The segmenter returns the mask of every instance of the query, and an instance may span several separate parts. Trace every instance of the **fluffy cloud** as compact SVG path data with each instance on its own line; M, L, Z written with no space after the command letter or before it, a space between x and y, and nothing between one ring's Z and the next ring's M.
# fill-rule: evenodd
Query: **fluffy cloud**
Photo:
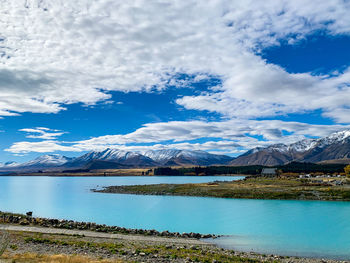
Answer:
M323 115L326 117L329 117L334 119L340 123L350 123L350 108L348 107L344 107L342 108L336 108L324 113Z
M311 73L291 74L281 67L267 63L258 54L263 48L276 45L281 41L296 42L321 29L329 35L350 34L350 2L341 0L292 0L238 1L220 0L198 1L194 0L154 1L84 0L70 1L48 0L0 0L0 116L13 116L24 112L43 113L56 113L65 109L65 105L76 103L92 105L100 101L109 101L111 91L135 91L148 92L165 89L168 85L183 86L189 83L176 79L179 73L195 76L195 81L211 76L221 79L221 84L202 94L179 98L176 102L187 109L206 110L222 114L227 119L216 122L194 121L178 121L147 124L129 134L108 135L77 142L63 142L56 139L63 133L42 128L25 129L30 139L44 139L40 142L17 142L6 150L15 153L65 151L81 151L114 147L126 149L193 148L211 151L220 150L232 153L245 149L277 142L292 142L310 136L324 136L334 131L350 127L346 125L312 125L298 122L266 121L254 121L254 117L270 116L321 109L324 115L340 123L349 123L350 79L350 68L339 73L326 75L315 75ZM207 138L208 142L198 143L193 140ZM261 135L265 140L258 140Z
M60 136L66 133L59 130L55 130L44 127L37 127L35 128L25 128L18 130L20 131L28 133L28 135L26 135L26 138L39 139L47 140L51 140L55 139Z
M279 67L274 65L263 64L258 66L258 63L252 63L251 67L244 68L237 66L232 69L233 74L229 78L225 80L222 87L218 88L214 92L202 94L198 96L187 96L177 99L177 103L189 109L215 111L229 117L243 117L248 118L266 116L274 116L288 113L303 112L318 109L323 109L327 116L331 117L337 121L345 118L338 118L336 114L345 107L347 107L350 96L350 68L340 75L332 76L314 76L306 73L300 74L289 74ZM345 122L349 122L348 118Z
M253 1L238 1L216 0L201 2L193 0L164 2L140 0L136 1L84 0L67 2L52 0L26 0L20 1L1 0L0 22L0 114L4 116L14 115L22 112L55 113L65 109L64 105L79 102L89 105L110 98L109 91L151 91L155 89L164 89L178 73L220 76L224 83L215 91L195 97L185 97L176 101L187 108L214 111L230 116L247 117L273 115L321 108L331 117L344 108L349 100L349 70L337 76L314 76L308 73L291 75L281 68L266 63L255 53L265 47L278 44L280 40L294 42L317 30L324 30L333 35L350 33L349 2L340 0L290 1L279 0ZM226 105L232 105L228 111Z
M350 128L350 125L315 125L297 122L287 122L276 120L265 120L261 121L249 120L229 120L218 122L190 121L177 121L161 123L153 123L147 124L131 133L123 135L109 135L97 137L87 140L76 142L76 146L84 150L116 145L123 145L133 143L153 143L173 141L174 142L181 142L205 138L219 138L224 140L235 141L237 146L243 147L247 149L259 145L265 145L273 143L282 142L288 143L307 138L304 136L316 136L321 137L326 136L333 132L343 129ZM259 141L253 137L260 136L265 140ZM283 130L291 135L283 136ZM216 149L213 146L211 150Z
M27 153L32 152L45 153L59 151L80 151L75 147L71 147L62 145L60 142L53 141L47 140L48 141L34 142L26 142L26 141L14 143L10 148L5 151L8 151L17 154Z

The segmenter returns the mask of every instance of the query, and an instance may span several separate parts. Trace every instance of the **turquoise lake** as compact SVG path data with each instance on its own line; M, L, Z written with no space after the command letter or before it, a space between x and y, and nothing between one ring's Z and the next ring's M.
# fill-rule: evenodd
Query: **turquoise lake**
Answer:
M146 196L94 193L89 190L93 188L112 185L168 183L207 182L217 180L235 180L241 177L89 177L22 177L0 176L0 210L5 211L23 213L27 211L33 211L35 216L68 219L80 221L87 221L130 228L155 229L161 231L212 233L226 236L212 241L223 247L246 251L254 251L262 253L345 259L350 259L350 202L301 201L259 200L211 198L197 197L157 196Z

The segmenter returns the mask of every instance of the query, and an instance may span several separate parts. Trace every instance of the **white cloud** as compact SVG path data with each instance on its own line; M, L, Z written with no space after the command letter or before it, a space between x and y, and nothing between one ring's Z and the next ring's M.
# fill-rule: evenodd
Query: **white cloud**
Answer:
M26 141L14 143L10 148L5 151L8 151L17 154L27 153L31 152L46 153L58 151L79 151L74 147L64 146L59 142L48 140L47 141L35 142L26 142Z
M38 139L49 140L53 140L60 136L66 133L58 130L51 129L44 127L37 127L35 128L25 128L18 130L20 131L28 133L26 136L26 138Z
M42 113L56 113L65 109L65 105L81 102L85 105L93 105L101 100L110 103L110 91L136 91L151 92L155 89L162 90L168 85L180 87L189 84L188 80L178 80L176 76L180 73L194 75L196 82L214 75L222 80L222 84L202 94L179 98L176 102L187 109L206 110L219 113L229 119L217 122L193 121L180 121L146 124L130 134L107 135L76 142L64 142L56 140L63 132L39 128L22 130L30 133L27 137L45 140L41 142L17 142L6 150L15 153L65 151L81 151L111 147L130 149L173 147L204 149L210 151L220 150L233 153L242 149L278 142L292 142L303 138L307 135L322 136L350 126L344 125L316 125L294 122L250 120L255 117L270 116L321 109L326 117L332 118L339 123L350 123L348 103L350 99L350 69L334 75L290 74L280 67L268 63L256 54L267 46L279 45L279 41L297 42L318 30L325 30L329 35L350 34L350 2L341 0L292 0L239 1L219 0L200 1L192 0L157 1L85 0L70 1L52 0L0 0L0 116L14 116L25 112ZM201 138L220 138L219 142L214 140L203 143L189 142ZM128 146L132 144L148 143L153 145L147 146ZM264 142L249 136L263 136ZM292 134L284 137L282 129ZM167 146L160 144L168 141L172 142Z
M302 136L308 135L313 136L326 136L333 132L343 129L350 128L350 125L315 125L297 122L287 122L276 120L265 120L261 121L249 120L237 120L239 119L216 122L194 121L178 121L154 123L147 124L131 133L123 135L109 135L97 137L87 140L76 142L81 147L85 147L90 148L94 146L104 145L111 145L116 144L121 145L131 143L153 143L169 141L179 142L204 138L219 138L227 140L239 140L240 144L246 140L246 135L260 135L270 142L288 140L286 139L298 140ZM289 136L282 136L283 130L294 134Z
M187 108L216 111L229 116L246 117L273 115L321 108L333 115L349 101L349 71L335 77L313 76L309 73L299 74L289 74L279 67L265 63L255 52L266 46L277 45L280 39L294 42L317 30L325 30L331 35L350 34L350 2L341 0L289 1L280 0L254 1L240 1L216 0L199 2L194 0L180 0L167 2L140 0L136 1L86 0L71 1L43 0L31 0L21 1L1 0L0 23L1 32L0 63L0 115L7 116L22 112L53 113L66 109L63 105L80 102L89 105L110 98L109 91L150 91L155 88L163 89L167 83L175 84L173 77L178 73L219 76L223 81L223 86L215 93L181 99L177 102ZM224 109L226 104L233 105L231 110ZM187 85L175 81L176 86Z
M323 114L325 117L329 117L336 120L337 122L342 123L350 123L350 108L346 107L342 108L339 108L331 109Z
M328 112L336 112L343 107L347 106L350 99L350 69L347 69L343 74L335 76L314 76L305 73L301 74L289 74L279 67L273 65L263 64L257 67L258 63L253 62L251 67L243 68L239 65L232 69L233 74L224 82L222 87L215 92L202 94L198 96L186 96L176 100L176 102L188 109L215 111L229 117L251 118L253 117L270 116L321 109ZM338 120L335 114L328 114L336 120ZM350 122L348 118L346 122Z

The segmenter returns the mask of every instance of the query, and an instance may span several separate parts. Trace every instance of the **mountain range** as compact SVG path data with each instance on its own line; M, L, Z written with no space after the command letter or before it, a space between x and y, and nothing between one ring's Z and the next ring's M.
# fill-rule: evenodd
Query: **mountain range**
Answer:
M276 144L265 147L257 147L246 152L236 158L224 155L211 154L204 151L178 150L174 149L156 150L150 150L142 152L136 152L113 149L107 149L103 151L92 151L81 156L73 158L67 157L57 154L44 155L25 163L19 164L14 162L0 163L0 171L26 171L49 170L86 169L112 169L142 167L169 166L189 166L198 165L202 166L215 165L231 165L235 166L252 165L262 165L269 166L282 165L293 161L317 163L322 162L339 162L350 163L350 130L346 130L334 133L327 137L318 139L307 139L291 144Z
M112 149L107 149L103 151L92 151L81 156L73 158L66 157L58 154L43 155L31 161L20 164L11 162L3 164L0 164L0 171L26 171L49 170L86 169L114 169L140 167L171 166L202 165L226 164L234 158L223 155L210 154L204 151L177 150L173 149L169 150L151 150L143 152L135 152Z
M336 132L327 137L318 139L308 139L287 145L285 144L275 144L264 148L260 147L255 148L247 152L233 160L228 164L232 165L264 165L268 166L281 165L294 161L299 162L308 162L312 163L329 162L337 160L340 162L349 162L350 154L350 130L346 130L344 131Z

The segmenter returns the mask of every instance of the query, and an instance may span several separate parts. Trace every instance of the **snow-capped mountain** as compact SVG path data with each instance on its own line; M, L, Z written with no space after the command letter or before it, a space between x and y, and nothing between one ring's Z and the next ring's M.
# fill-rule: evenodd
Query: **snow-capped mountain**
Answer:
M162 163L167 161L181 154L182 150L170 149L166 149L162 150L150 150L143 152L141 152L143 155L148 157L157 162Z
M177 149L151 150L143 152L133 152L114 149L107 149L99 152L92 151L65 164L68 167L77 167L88 166L89 168L94 167L101 166L112 168L112 167L119 168L126 166L140 167L141 166L145 167L149 166L170 165L200 165L223 164L228 162L233 159L227 156L211 154L203 151L175 150Z
M221 155L211 154L204 151L178 150L174 149L166 149L162 150L151 150L145 152L142 154L150 158L154 161L159 163L162 165L205 165L220 164L224 164L233 159L229 156Z
M25 171L34 171L46 169L52 170L87 169L114 169L121 168L144 167L150 167L166 165L200 165L225 164L233 159L227 156L211 154L203 151L175 150L176 149L139 152L134 152L115 149L107 149L103 151L92 151L76 158L70 158L57 154L43 155L31 161L21 164L4 164L0 165L1 171Z
M118 168L132 166L136 167L137 166L153 166L157 164L150 158L143 155L139 153L114 149L109 149L109 148L103 151L92 151L88 153L76 158L71 161L66 163L65 166L70 167L84 167L91 168L91 166L96 169L98 169L96 163L97 162L105 168L106 166L109 168Z
M17 162L9 161L11 162L1 163L0 164L0 168L5 168L9 167L9 168L18 166L19 164Z
M18 165L16 166L19 167L45 167L56 166L60 166L66 163L71 160L73 159L71 158L57 154L51 154L49 155L43 155L31 161Z
M59 167L72 160L73 158L66 157L58 154L51 154L49 155L43 155L31 161L19 164L20 163L12 162L8 162L2 165L0 165L0 170L3 171L37 171L37 170L53 168Z
M83 161L100 160L110 161L113 160L124 160L126 159L135 157L139 155L139 154L133 152L120 150L114 149L109 149L109 148L103 151L92 151L80 157L76 158L78 161L78 159Z
M285 144L277 144L266 147L258 147L248 151L244 154L235 159L229 156L213 154L203 151L180 150L174 149L152 150L141 152L134 152L115 149L107 149L103 151L92 151L74 159L57 154L43 155L31 161L22 164L18 164L13 162L4 163L0 163L0 171L32 171L45 170L88 169L110 169L140 167L171 166L198 165L214 165L218 164L243 165L281 165L293 161L318 163L317 162L333 160L350 160L350 130L343 131L334 133L327 137L318 139L308 139L287 145Z
M311 162L318 162L331 160L344 159L350 158L350 130L346 130L344 131L336 132L327 137L318 139L307 139L294 143L288 145L284 144L277 144L266 147L258 147L251 150L240 156L231 162L230 164L237 165L278 165L287 163L292 161Z

